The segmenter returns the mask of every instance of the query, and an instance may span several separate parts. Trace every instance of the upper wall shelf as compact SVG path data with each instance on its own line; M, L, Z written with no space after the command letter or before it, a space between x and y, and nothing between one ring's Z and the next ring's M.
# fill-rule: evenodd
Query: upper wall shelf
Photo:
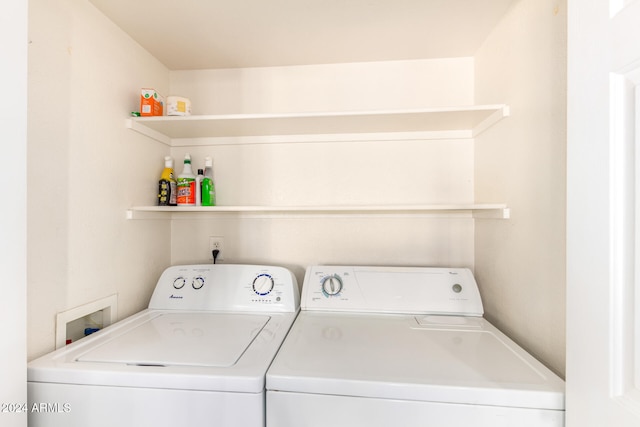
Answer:
M187 116L136 117L127 119L127 127L170 146L193 145L238 142L273 142L294 141L297 136L312 136L313 140L344 140L345 135L367 135L360 138L356 136L348 139L358 139L377 140L395 138L400 134L418 138L440 137L447 138L473 138L509 114L509 106L502 104L473 106L415 109L303 113L261 114L242 114ZM197 141L206 137L206 141Z

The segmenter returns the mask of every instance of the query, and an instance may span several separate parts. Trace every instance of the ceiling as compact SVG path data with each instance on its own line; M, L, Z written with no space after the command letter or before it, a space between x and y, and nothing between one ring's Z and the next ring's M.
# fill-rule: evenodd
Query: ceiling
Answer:
M472 56L515 0L88 0L116 24L171 70L253 67L401 60Z

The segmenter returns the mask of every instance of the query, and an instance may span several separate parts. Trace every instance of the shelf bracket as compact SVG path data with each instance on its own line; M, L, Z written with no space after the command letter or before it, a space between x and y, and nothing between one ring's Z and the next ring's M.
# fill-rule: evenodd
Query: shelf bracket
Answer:
M508 105L504 105L472 129L472 137L474 138L478 136L486 130L504 118L510 116L510 110Z
M171 146L172 142L171 138L140 123L129 118L130 119L126 119L125 124L126 128L130 129L149 137L166 145Z

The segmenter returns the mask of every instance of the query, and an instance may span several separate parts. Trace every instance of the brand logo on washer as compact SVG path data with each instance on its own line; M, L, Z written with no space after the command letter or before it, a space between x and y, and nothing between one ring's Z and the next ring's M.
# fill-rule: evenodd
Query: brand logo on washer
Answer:
M171 294L169 298L172 299L183 299L183 296L178 295L178 296Z

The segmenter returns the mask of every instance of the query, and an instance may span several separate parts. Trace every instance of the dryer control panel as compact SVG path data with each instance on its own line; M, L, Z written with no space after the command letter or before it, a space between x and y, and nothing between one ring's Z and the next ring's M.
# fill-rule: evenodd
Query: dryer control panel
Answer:
M312 266L307 269L304 280L301 306L302 310L402 313L442 314L470 316L483 316L483 308L477 284L470 270L465 268L392 267L332 266Z
M299 309L299 289L294 275L287 268L272 266L228 264L205 264L201 265L193 265L173 266L166 269L159 279L149 304L149 309L170 309L216 311L294 312Z

